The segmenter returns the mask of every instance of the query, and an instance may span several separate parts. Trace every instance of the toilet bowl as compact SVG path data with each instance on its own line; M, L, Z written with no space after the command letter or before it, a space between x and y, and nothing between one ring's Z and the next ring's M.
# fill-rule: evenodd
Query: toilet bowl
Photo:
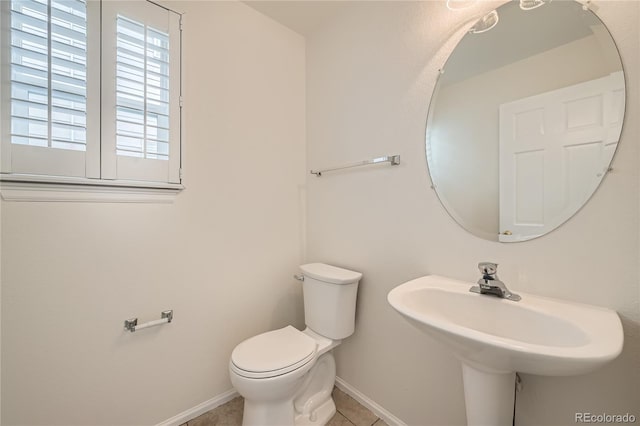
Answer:
M335 362L331 350L341 342L321 337L309 329L299 331L290 325L281 329L261 334L242 342L233 352L229 366L231 381L235 388L245 399L243 425L267 426L306 425L323 425L335 414L336 410L331 395L335 380Z
M332 350L354 331L356 291L362 274L328 265L316 263L300 266L304 277L303 288L305 303L305 320L307 327L303 332L290 326L260 334L245 340L235 347L229 363L229 371L232 384L244 399L243 426L298 426L325 425L337 411L331 395L335 381L336 369Z

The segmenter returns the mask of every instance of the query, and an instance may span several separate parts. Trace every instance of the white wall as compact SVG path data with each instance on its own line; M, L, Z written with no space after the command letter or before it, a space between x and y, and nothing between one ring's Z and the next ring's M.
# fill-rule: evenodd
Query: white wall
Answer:
M308 178L308 258L350 268L365 273L359 292L356 332L337 349L338 376L411 425L460 425L465 423L461 368L446 348L410 326L385 302L388 291L405 281L425 274L438 274L471 281L477 280L476 262L488 260L500 263L500 277L514 290L611 307L619 312L625 328L625 351L615 362L592 374L567 378L524 377L524 389L517 397L517 425L573 424L575 411L640 414L640 384L639 187L638 116L640 112L638 44L639 2L598 2L598 14L610 28L619 46L627 75L627 117L613 171L585 208L561 228L537 240L513 245L482 240L467 233L449 217L430 188L425 159L424 137L428 103L439 71L455 43L464 33L464 24L500 2L484 2L464 12L450 12L442 2L366 2L307 40L307 159L309 168L332 166L386 154L401 154L403 163L398 167L374 166Z
M2 202L2 424L7 425L146 425L158 423L232 388L226 373L231 349L244 338L287 323L302 326L302 306L300 285L291 278L303 256L301 186L304 182L305 94L305 39L238 2L179 2L176 7L186 12L184 50L186 93L186 188L172 205ZM123 331L123 320L136 315L142 322L158 318L163 309L174 309L174 323L133 334Z

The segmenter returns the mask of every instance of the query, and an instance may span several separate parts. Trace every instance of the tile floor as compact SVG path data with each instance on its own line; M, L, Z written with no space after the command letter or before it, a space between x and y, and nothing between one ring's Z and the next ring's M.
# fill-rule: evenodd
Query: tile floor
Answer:
M333 397L338 411L326 426L387 426L386 423L356 401L351 397L337 388L334 388ZM183 426L240 426L242 422L243 400L240 396L182 425Z

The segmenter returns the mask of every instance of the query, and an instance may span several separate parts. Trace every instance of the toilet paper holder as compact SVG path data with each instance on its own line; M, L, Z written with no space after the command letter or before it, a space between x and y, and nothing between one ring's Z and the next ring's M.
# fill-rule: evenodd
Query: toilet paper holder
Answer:
M172 322L173 318L173 310L166 310L161 312L161 319L151 321L138 325L138 318L131 318L124 321L124 329L128 331L133 332L138 331L143 329L160 325Z

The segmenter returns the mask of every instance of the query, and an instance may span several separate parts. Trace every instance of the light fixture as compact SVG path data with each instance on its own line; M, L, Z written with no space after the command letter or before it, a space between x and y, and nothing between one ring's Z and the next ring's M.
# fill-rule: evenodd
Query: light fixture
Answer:
M466 9L476 4L478 0L447 0L446 5L448 9L454 11Z
M520 0L519 4L521 9L526 11L535 9L553 0Z
M496 26L499 20L498 12L494 10L484 16L479 20L476 23L469 31L469 33L478 34L486 32L490 30Z

